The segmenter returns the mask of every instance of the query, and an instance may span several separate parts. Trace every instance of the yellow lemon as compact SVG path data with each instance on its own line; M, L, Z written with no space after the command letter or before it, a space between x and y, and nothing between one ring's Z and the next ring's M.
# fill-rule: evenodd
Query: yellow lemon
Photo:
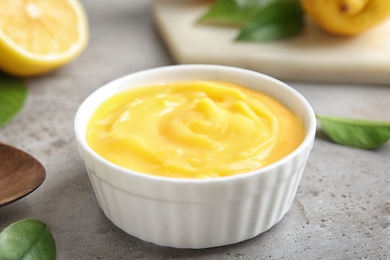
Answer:
M10 74L21 76L33 76L43 74L58 68L66 64L75 58L83 51L87 44L88 38L88 24L85 12L81 4L78 0L0 0L0 69Z
M324 30L332 34L344 36L350 36L362 33L368 30L382 22L390 16L390 0L301 0L302 6L306 13Z

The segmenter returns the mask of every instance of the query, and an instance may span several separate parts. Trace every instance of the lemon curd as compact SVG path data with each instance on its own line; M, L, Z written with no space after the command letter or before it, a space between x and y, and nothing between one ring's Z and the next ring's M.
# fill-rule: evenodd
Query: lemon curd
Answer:
M259 169L280 159L290 153L300 145L304 137L303 121L279 102L266 95L231 83L200 81L198 82L181 82L133 88L115 95L99 106L90 119L86 134L88 144L96 153L115 164L138 172L162 176L180 178L212 178L244 173Z

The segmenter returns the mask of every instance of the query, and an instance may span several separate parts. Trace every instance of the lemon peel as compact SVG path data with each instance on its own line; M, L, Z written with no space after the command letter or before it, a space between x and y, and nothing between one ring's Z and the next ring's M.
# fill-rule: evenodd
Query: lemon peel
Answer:
M301 0L302 7L305 11L320 28L329 33L342 36L351 36L363 33L378 25L390 16L390 0Z
M74 59L84 50L87 45L88 39L88 23L85 11L78 0L37 0L33 2L24 0L6 0L0 2L0 69L9 74L20 76L34 76L44 74L56 69L68 63Z

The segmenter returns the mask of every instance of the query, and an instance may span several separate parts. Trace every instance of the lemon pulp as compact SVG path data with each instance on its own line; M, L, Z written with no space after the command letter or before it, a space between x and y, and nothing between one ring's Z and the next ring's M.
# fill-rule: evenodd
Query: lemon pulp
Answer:
M69 62L79 55L86 46L88 39L88 24L85 12L81 4L76 0L2 0L0 4L0 69L11 74L22 76L32 76L42 74L55 69Z

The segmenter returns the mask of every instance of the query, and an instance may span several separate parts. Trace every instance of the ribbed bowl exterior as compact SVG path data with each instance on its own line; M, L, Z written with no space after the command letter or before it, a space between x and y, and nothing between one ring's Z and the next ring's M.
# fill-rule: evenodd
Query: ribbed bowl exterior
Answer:
M288 95L300 95L294 92L285 93L277 88L282 82L270 82L275 85L277 96L282 94L286 104L293 103L296 111L303 119L307 135L301 146L292 153L278 162L257 171L228 177L204 180L166 178L131 172L106 161L94 153L85 142L86 117L95 109L88 106L80 108L75 120L76 138L80 155L84 160L87 171L99 204L106 216L117 226L129 234L145 241L164 246L180 248L205 248L226 245L239 242L254 237L267 230L280 221L290 208L300 182L308 157L313 145L315 129L315 117L311 108L302 97L289 101ZM207 67L225 70L220 66L206 65ZM195 69L196 65L187 65L183 67ZM85 103L96 103L96 98ZM271 79L266 76L265 81Z
M280 221L289 209L296 193L310 149L309 145L305 151L278 167L262 173L245 178L212 183L166 182L147 180L136 177L130 177L120 169L112 169L89 158L89 153L81 150L81 154L86 160L86 168L99 204L105 214L114 224L128 233L143 240L160 245L181 248L202 248L220 246L239 242L253 237L267 230Z

